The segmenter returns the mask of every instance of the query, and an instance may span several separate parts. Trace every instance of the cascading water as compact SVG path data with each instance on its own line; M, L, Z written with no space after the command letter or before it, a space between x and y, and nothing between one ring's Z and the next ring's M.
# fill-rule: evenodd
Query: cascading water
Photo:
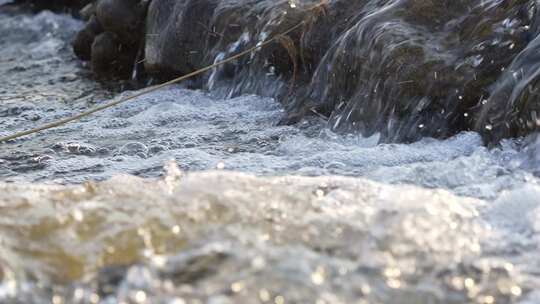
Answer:
M258 56L243 59L228 65L220 75L222 80L229 80L227 87L232 94L253 93L277 98L286 106L289 117L283 121L295 122L312 113L327 117L335 130L342 132L361 132L365 137L380 132L382 142L414 141L424 137L446 138L462 131L474 130L482 134L488 141L495 142L503 138L528 134L538 128L537 120L529 115L534 109L527 108L526 96L522 101L507 102L494 87L507 81L508 68L514 60L535 61L531 51L536 35L537 1L476 0L472 1L419 1L415 0L383 1L352 1L346 0L322 1L214 1L206 1L154 2L149 8L146 48L148 71L174 70L184 73L211 63L216 56L240 41L240 35L248 34L251 39L240 45L255 45L264 37L272 36L299 22L304 25L279 44L260 51ZM206 25L194 31L185 30L199 12L204 12L197 21ZM505 130L493 130L503 124L508 125ZM509 122L497 117L502 111ZM516 116L513 112L525 112Z
M472 67L503 59L482 57L482 47L511 48L502 38L496 43L476 42L474 52L456 48L455 27L462 27L462 36L472 35L466 25L496 16L501 1L472 1L465 19L459 2L412 1L356 1L350 7L362 12L319 34L317 22L303 40L313 42L313 35L327 35L336 38L325 54L315 54L309 45L304 46L306 64L319 55L322 64L312 67L312 78L299 69L295 85L308 84L303 96L282 104L272 98L241 94L247 92L288 94L291 84L277 61L260 62L264 52L284 51L280 48L266 50L205 75L210 92L174 86L79 121L0 146L0 303L394 303L401 304L444 303L510 303L533 304L540 303L540 158L540 141L536 136L501 141L499 145L488 150L477 132L463 132L443 140L424 137L413 143L390 143L389 138L425 135L420 129L433 125L422 114L436 106L448 115L466 116L450 102L459 92L435 105L436 89L448 85L461 89L473 80ZM45 12L34 15L0 13L0 136L41 124L109 99L114 94L91 80L69 50L69 41L82 24L68 16ZM508 104L517 103L519 93L533 96L534 90L522 90L536 79L536 39L526 46L515 44L521 54L510 61L493 88L493 96L484 96L488 104L509 90L514 92ZM262 17L256 33L232 26L235 35L216 44L203 59L211 63L273 35L280 22L264 24ZM433 21L428 13L434 8L447 10L451 28L441 26L436 34L421 31ZM321 114L303 117L295 125L277 125L290 107L307 108ZM500 37L523 28L526 22L500 19ZM215 23L231 21L223 17L242 1L223 2ZM334 108L325 109L320 100L338 93ZM359 74L339 74L353 63L364 67ZM415 109L405 124L397 118L408 106ZM447 68L463 69L463 79L444 73ZM420 73L433 65L441 67L429 75ZM270 10L270 19L280 20L282 15ZM343 50L355 49L351 57L344 57ZM446 115L425 116L435 122ZM518 70L523 70L518 79L509 78ZM398 74L386 73L401 64ZM392 109L391 100L403 101ZM382 41L394 47L381 48Z

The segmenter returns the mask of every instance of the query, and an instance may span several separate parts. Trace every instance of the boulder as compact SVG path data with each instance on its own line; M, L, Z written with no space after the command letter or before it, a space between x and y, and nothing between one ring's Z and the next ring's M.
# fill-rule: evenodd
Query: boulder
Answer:
M81 60L90 61L93 70L98 77L113 77L128 78L132 76L139 55L141 55L144 43L144 23L148 1L144 0L99 0L85 6L81 11L80 15L87 20L85 27L78 33L73 42L73 48L75 53Z
M365 135L380 133L383 141L413 141L423 137L445 138L462 131L476 130L488 141L496 142L503 138L524 135L538 130L540 124L539 103L537 97L538 27L537 3L533 0L486 1L482 0L401 0L397 1L339 0L326 1L314 0L279 1L269 0L153 0L147 8L146 2L137 0L100 0L94 5L97 22L91 18L75 44L77 54L87 61L89 53L97 72L105 73L96 68L111 60L118 66L111 71L131 70L138 52L126 52L144 44L144 65L150 76L165 79L189 73L244 50L302 23L286 36L249 56L236 60L201 77L198 85L211 88L217 82L227 83L228 94L255 93L277 97L284 105L288 113L282 122L293 123L307 115L316 114L327 118L331 127L339 132L358 132ZM123 49L116 55L110 45ZM100 29L115 36L101 34ZM113 52L105 57L105 50ZM100 48L99 43L109 43ZM130 68L119 68L125 64Z

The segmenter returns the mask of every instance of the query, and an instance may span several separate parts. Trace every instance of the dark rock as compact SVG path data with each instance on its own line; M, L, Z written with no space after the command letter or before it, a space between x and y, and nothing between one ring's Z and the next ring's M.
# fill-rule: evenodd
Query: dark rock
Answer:
M147 14L146 29L145 67L150 74L176 75L188 73L213 63L219 57L230 56L253 46L263 38L272 36L295 25L307 16L307 12L291 8L287 2L277 1L238 0L234 1L206 0L201 1L189 0L180 1L164 0L151 3ZM296 51L302 30L298 28L288 40L289 48L274 44L258 51L259 56L247 56L230 63L220 69L220 76L239 79L237 75L244 74L245 87L239 88L238 93L245 91L258 91L265 83L257 81L267 74L274 74L287 79L297 75L295 67L300 61L300 54Z
M381 132L385 141L411 141L425 136L448 137L460 131L474 129L471 121L475 107L481 99L489 96L489 87L499 76L503 67L524 48L527 42L522 32L531 21L525 16L520 16L523 4L514 0L512 4L484 5L479 1L411 1L398 1L359 19L334 41L315 71L307 94L301 96L292 107L293 112L308 113L310 109L329 117L331 126L344 132L359 131L366 135ZM501 24L510 17L513 22L507 28ZM512 49L505 42L510 41L515 44Z
M288 29L302 21L302 26L251 56L247 56L229 63L213 72L211 81L228 81L230 95L248 92L278 97L283 102L289 113L284 122L292 123L312 113L327 117L333 129L343 132L359 132L365 135L381 132L383 141L411 141L427 136L442 138L467 130L478 130L489 141L497 141L504 137L524 135L539 129L540 108L537 96L538 29L537 2L532 0L485 1L481 0L405 0L396 1L338 0L323 2L306 0L297 2L262 0L154 0L150 5L144 21L146 3L135 0L100 0L97 4L97 17L107 34L100 34L95 40L96 54L92 51L92 61L98 72L114 62L112 72L132 69L137 53L124 51L145 44L144 66L149 74L165 79L191 72L235 54ZM87 58L88 42L76 52L82 58ZM80 38L83 42L92 38L87 32Z
M155 73L165 72L173 74L185 74L202 67L207 63L204 59L206 46L207 27L219 0L185 0L181 1L171 0L163 0L150 2L146 25L146 49L145 64L147 71Z
M80 18L86 21L88 21L95 15L96 11L96 7L95 3L89 3L79 11Z
M125 44L133 44L140 40L142 32L139 30L144 20L146 6L138 0L101 0L97 2L96 9L96 15L99 22L107 32L115 33L121 42Z
M479 110L475 120L475 130L485 135L489 142L496 142L503 138L523 136L540 130L540 16L540 12L536 9L528 11L535 13L529 34L533 39L528 44L517 56L513 57L512 62L492 86L491 94L478 105Z
M79 32L78 33L73 42L73 49L76 55L82 60L88 61L91 60L92 49L92 45L96 36L103 32L103 30L96 17L95 16L91 16L84 29Z
M82 60L91 61L93 71L100 77L128 78L132 75L137 57L141 50L144 37L143 32L147 0L99 0L85 6L80 13L83 18L88 19L86 26L78 34L73 42L73 48L76 55Z
M116 35L110 32L104 32L95 37L95 39L92 44L91 51L91 59L93 71L99 74L110 72L111 69L115 69L110 64L114 62L118 62L120 55L120 48L121 46L118 40Z

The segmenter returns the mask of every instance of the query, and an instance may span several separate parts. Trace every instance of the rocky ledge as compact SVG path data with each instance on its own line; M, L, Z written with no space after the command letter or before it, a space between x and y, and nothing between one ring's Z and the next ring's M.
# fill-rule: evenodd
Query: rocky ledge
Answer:
M80 14L88 23L74 41L74 50L81 59L90 61L96 74L104 76L134 77L134 71L160 80L188 73L246 49L301 22L302 26L270 46L218 69L199 79L198 86L213 86L217 83L228 83L228 94L255 93L274 96L285 105L288 115L282 122L292 123L307 115L318 115L326 118L335 130L345 132L360 132L367 136L380 131L383 141L411 141L427 136L442 138L467 130L479 131L488 142L496 142L503 138L522 136L540 129L540 102L538 98L540 62L539 14L536 0L286 0L97 0L86 5Z

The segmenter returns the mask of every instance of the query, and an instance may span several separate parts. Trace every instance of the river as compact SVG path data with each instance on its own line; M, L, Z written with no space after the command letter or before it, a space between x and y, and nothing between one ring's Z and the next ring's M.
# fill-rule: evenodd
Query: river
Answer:
M74 123L0 145L0 303L389 303L408 304L433 303L540 303L540 139L532 137L502 141L499 146L487 149L478 134L468 131L444 140L426 138L410 144L378 144L378 135L366 138L356 134L335 134L322 118L311 117L289 127L275 124L285 113L278 101L250 94L226 99L214 93L174 85ZM68 43L82 24L68 16L46 12L33 15L5 12L0 15L0 135L6 135L73 114L106 101L133 93L93 81L88 70L72 54Z

